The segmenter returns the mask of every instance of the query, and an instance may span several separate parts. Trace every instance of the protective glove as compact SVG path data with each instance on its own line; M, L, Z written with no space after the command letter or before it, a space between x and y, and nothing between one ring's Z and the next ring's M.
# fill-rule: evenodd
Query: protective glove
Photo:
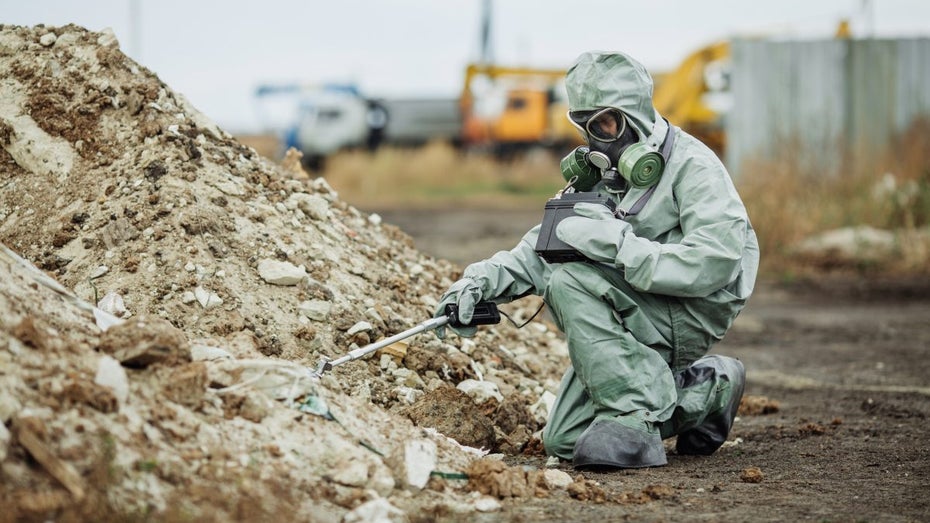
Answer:
M482 289L474 279L466 277L455 282L441 297L434 317L445 316L444 311L447 304L455 304L458 308L458 321L463 324L471 322L476 304L482 299ZM462 326L456 327L449 325L452 330L462 337L473 337L477 331L477 326ZM437 336L442 340L445 336L445 326L436 329Z
M626 233L632 229L630 224L615 217L607 207L598 203L579 202L572 208L577 215L565 218L557 225L556 234L559 239L574 248L583 255L594 261L610 263L614 263Z

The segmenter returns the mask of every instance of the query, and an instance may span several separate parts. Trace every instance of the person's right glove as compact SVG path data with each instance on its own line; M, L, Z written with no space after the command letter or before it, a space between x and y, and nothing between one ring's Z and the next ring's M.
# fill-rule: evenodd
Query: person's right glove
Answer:
M615 264L617 255L626 233L631 230L631 225L627 222L616 218L606 206L598 203L580 202L574 205L573 209L577 216L570 216L562 220L556 227L556 233L558 238L591 260Z
M448 304L455 304L458 309L458 321L464 325L471 322L476 304L483 298L482 290L474 279L466 277L455 282L441 297L434 317L445 316L444 310ZM477 331L477 326L455 326L447 325L461 337L473 337ZM437 336L441 339L445 337L445 326L436 329Z

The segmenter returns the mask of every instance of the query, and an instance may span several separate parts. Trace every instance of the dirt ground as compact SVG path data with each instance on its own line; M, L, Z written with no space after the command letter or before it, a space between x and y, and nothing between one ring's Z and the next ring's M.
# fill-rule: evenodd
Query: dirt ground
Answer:
M783 282L763 281L727 338L712 351L741 358L748 371L746 395L758 409L753 415L740 415L727 445L711 457L676 456L669 441L669 465L664 468L583 474L603 491L602 499L580 500L566 494L504 502L502 512L485 515L486 521L930 521L930 499L925 490L930 481L930 439L926 425L930 412L930 363L930 280L867 276L826 276L810 281ZM515 242L536 217L534 212L453 211L404 213L380 210L381 215L410 233L421 250L462 263L474 261ZM545 468L545 456L507 457L508 464ZM558 467L574 475L568 463Z

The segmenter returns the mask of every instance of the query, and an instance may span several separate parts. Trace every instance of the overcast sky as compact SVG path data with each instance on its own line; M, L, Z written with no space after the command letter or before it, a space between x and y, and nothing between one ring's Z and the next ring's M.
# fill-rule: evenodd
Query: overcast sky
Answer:
M258 84L280 82L353 82L370 96L455 96L460 90L466 63L479 59L482 0L6 0L0 0L0 22L23 25L75 23L92 30L113 29L126 53L150 69L176 91L182 92L201 110L231 132L247 131L259 125L253 93ZM494 61L502 64L565 69L580 52L595 49L628 51L653 72L671 68L692 51L711 42L736 36L764 35L782 38L830 38L841 18L849 18L855 36L930 36L930 3L925 0L673 0L649 2L626 0L493 0L492 45Z

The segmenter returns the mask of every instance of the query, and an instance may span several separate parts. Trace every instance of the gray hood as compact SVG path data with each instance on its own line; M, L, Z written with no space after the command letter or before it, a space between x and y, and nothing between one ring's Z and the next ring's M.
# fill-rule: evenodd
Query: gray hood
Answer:
M568 70L566 78L566 85L570 111L583 111L606 107L613 107L621 110L630 117L641 139L650 136L655 122L659 116L652 103L653 81L643 65L624 53L592 51L581 55Z

